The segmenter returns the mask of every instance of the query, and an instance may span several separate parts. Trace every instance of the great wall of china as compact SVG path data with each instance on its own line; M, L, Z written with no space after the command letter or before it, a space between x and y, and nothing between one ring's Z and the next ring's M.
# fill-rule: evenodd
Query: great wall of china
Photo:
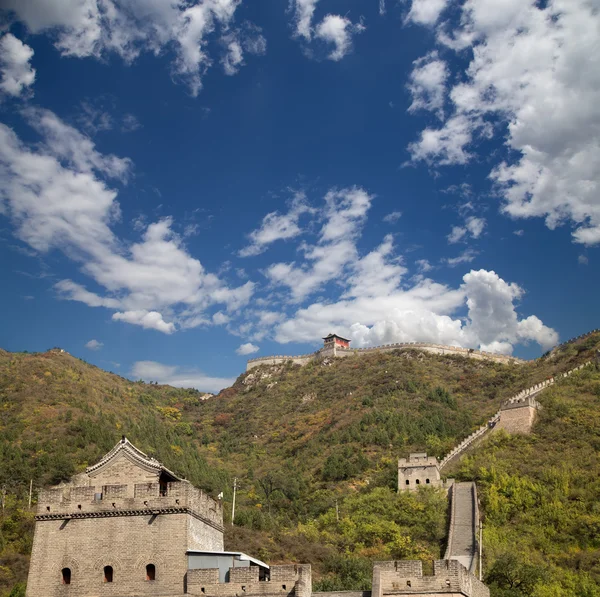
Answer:
M278 355L258 357L247 361L246 372L257 366L279 364L289 362L303 366L314 360L330 357L339 358L364 355L376 352L389 352L397 350L418 350L432 354L449 355L454 355L483 360L488 360L505 364L520 364L528 362L512 356L467 348L424 342L392 343L376 347L362 348L343 348L334 346L322 348L312 353L300 355ZM600 332L600 329L595 329L571 339L556 346L553 350L582 339L592 334Z

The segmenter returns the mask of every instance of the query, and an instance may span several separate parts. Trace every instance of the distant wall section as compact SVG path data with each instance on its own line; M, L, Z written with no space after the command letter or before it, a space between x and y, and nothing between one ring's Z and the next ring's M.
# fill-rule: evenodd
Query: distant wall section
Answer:
M518 364L526 362L513 356L493 353L460 347L429 343L418 342L389 344L375 347L353 349L336 346L325 348L310 354L291 356L281 355L260 357L248 360L246 371L261 365L272 365L290 362L303 366L316 359L354 357L379 352L390 352L400 350L417 350L431 354L448 355L454 355L483 360L488 360L504 364Z

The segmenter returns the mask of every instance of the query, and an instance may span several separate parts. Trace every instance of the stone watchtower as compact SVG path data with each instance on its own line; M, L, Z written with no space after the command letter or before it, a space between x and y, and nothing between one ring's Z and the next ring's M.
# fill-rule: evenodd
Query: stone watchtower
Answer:
M68 595L75 597L168 595L185 594L189 550L223 551L223 516L222 505L139 450L124 437L101 461L75 477L67 484L40 492L26 597L56 597Z
M434 457L428 457L426 453L411 453L408 458L400 458L398 461L398 491L409 490L415 491L421 486L443 487L444 485L441 478L438 460Z

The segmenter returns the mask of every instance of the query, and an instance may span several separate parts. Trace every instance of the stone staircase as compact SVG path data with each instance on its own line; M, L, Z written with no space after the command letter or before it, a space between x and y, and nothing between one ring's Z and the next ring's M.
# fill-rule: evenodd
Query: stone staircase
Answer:
M448 543L444 559L455 560L459 562L472 573L476 571L478 558L478 544L477 535L479 523L479 514L475 482L465 482L463 483L455 483L452 488L451 499L451 516L448 539Z

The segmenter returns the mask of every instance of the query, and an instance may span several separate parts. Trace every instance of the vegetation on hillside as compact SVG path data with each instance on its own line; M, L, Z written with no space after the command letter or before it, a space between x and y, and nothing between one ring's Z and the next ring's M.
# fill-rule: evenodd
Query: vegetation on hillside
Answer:
M272 562L301 561L312 563L316 589L368 588L373 560L396 558L437 558L443 553L447 506L444 494L428 488L415 494L396 494L396 458L416 448L440 456L495 412L503 401L520 390L592 358L600 339L597 335L562 347L529 364L510 366L452 356L429 355L414 351L367 355L361 358L310 363L307 367L284 365L252 369L217 397L202 402L200 392L125 380L63 353L28 354L0 352L0 488L7 490L0 522L0 597L25 580L34 519L26 504L30 479L35 488L64 480L99 459L125 434L138 446L201 487L225 494L226 522L229 518L233 477L237 477L239 486L235 526L227 525L226 548L242 550ZM488 571L510 551L508 539L505 548L489 548ZM522 586L507 587L492 578L499 595L527 595ZM581 424L589 427L587 438L598 433L594 418L583 415ZM575 560L553 562L554 570L577 570ZM480 475L481 465L467 462L460 475ZM553 429L552 408L547 408L539 427ZM503 438L507 452L525 439ZM560 592L535 593L538 597L561 596ZM477 477L487 497L485 476ZM570 385L562 383L560 391L569 391ZM534 542L530 549L543 552ZM591 587L597 584L590 572Z

